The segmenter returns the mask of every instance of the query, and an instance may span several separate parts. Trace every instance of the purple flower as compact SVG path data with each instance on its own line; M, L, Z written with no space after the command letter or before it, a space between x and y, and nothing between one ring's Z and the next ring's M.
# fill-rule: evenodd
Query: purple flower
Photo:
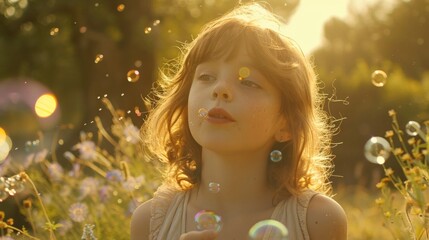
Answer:
M69 215L72 220L76 222L83 222L86 218L88 214L88 208L86 204L84 203L73 203L69 208Z
M98 185L99 183L98 179L91 177L85 177L87 178L83 179L81 183L79 188L80 194L80 199L82 199L89 195L93 195L96 194Z
M49 163L48 166L48 173L52 181L57 182L61 180L63 176L64 171L60 164L56 163Z
M91 141L85 140L86 141L82 141L82 142L75 145L74 148L75 149L79 150L80 156L81 159L86 160L91 160L96 158L96 147L95 143Z
M117 169L113 169L115 170L108 171L106 174L106 179L110 181L116 182L120 182L124 180L124 176L123 178L121 171Z

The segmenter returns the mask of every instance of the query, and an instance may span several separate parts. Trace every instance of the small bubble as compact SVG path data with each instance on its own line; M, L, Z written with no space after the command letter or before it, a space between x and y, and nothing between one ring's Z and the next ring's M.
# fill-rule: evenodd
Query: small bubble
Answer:
M381 137L371 137L366 143L364 147L364 154L368 161L372 163L379 164L384 164L390 155L391 149L389 142L385 139Z
M99 108L98 111L102 111L102 108Z
M197 229L200 230L213 230L217 232L221 231L222 225L221 217L213 212L214 211L206 210L202 210L197 213L194 217L195 222L197 225Z
M151 32L152 28L150 27L146 27L144 30L145 34L149 34Z
M210 182L208 186L209 187L209 191L213 193L217 193L220 192L220 184L215 182Z
M410 121L406 124L405 129L408 135L412 136L416 136L420 134L420 135L424 136L424 134L421 129L421 127L419 123L415 121Z
M204 108L200 108L198 111L198 113L199 117L203 118L207 118L208 116L208 110Z
M266 219L268 220L263 220L258 222L251 227L248 234L249 234L249 239L254 240L261 240L265 239L276 240L287 240L288 238L288 231L284 224L278 221L271 219Z
M102 54L97 54L95 58L94 63L96 63L96 64L102 61L104 57L104 55Z
M384 71L380 70L377 70L373 72L371 76L372 80L372 84L377 87L382 87L386 84L387 80L387 75Z
M64 140L63 139L59 139L58 142L59 145L64 145Z
M103 96L105 99L108 95L109 94L104 94Z
M156 19L158 20L156 20L153 22L153 26L156 26L160 24L160 20Z
M100 99L101 97L102 96L97 96L97 99Z
M270 154L270 158L272 162L280 162L282 159L282 152L278 150L273 150Z
M54 36L58 34L59 32L59 28L55 27L53 28L51 28L50 33L51 36Z
M140 74L138 70L130 70L129 72L128 70L127 76L127 80L130 82L134 82L138 81L138 80L140 76Z
M121 93L120 97L121 95L121 97L125 95L124 93Z
M131 110L129 110L128 109L127 114L130 114L131 112Z
M125 5L123 4L119 4L117 7L117 11L119 12L123 12L125 8Z

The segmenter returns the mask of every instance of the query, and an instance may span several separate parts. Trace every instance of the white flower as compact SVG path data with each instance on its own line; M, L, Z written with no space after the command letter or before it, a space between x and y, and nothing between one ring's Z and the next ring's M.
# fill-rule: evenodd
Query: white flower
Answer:
M124 129L123 133L125 137L126 141L132 144L138 143L140 140L140 132L138 128L132 124L128 124Z
M97 189L99 186L99 180L93 177L85 177L81 182L79 189L80 195L80 199L82 199L89 195L93 195L97 193Z
M141 176L135 177L130 176L127 181L123 182L123 187L128 191L132 191L137 189L140 188L145 181L145 179L143 175L139 175Z
M90 160L95 159L96 155L96 146L94 142L87 140L83 141L82 142L75 145L74 148L75 149L79 150L80 156L81 159L86 160Z

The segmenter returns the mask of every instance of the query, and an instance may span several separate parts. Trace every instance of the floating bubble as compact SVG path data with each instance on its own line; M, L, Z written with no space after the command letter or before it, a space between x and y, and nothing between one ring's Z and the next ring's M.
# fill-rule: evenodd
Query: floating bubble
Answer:
M59 28L55 27L53 28L51 28L50 33L51 36L54 36L58 34L59 32Z
M123 4L119 4L117 7L117 11L119 12L123 12L125 8L125 5Z
M142 61L141 60L137 60L134 62L134 66L138 68L142 66Z
M384 71L380 70L377 70L373 72L371 76L373 85L377 87L382 87L386 84L387 80L387 75Z
M197 229L200 230L213 230L217 232L221 231L222 225L221 217L216 214L212 211L208 210L202 210L197 213L194 217L194 219L197 225Z
M372 163L379 164L384 164L390 155L391 149L389 142L385 139L381 137L371 137L366 143L364 147L364 154L368 161Z
M265 239L276 240L287 240L288 238L288 231L286 227L280 222L275 220L269 219L267 220L263 220L257 223L250 228L249 233L249 239L254 240L261 240Z
M152 28L150 27L146 27L144 30L145 35L146 34L149 34L152 30Z
M413 136L417 136L421 131L421 127L419 123L415 121L409 121L406 125L405 129L408 135Z
M102 54L97 54L95 58L94 63L96 63L96 64L102 61L104 57L104 55Z
M55 97L51 94L43 94L45 95L40 96L37 100L34 107L36 114L41 118L46 118L52 115L55 111L57 107L57 101Z
M160 20L156 19L158 20L156 20L153 22L153 26L156 26L160 24Z
M239 70L239 80L242 80L250 76L250 69L246 67L241 67Z
M127 76L127 80L130 82L135 82L139 80L140 75L139 71L135 70L130 70L129 72L128 70Z
M203 118L207 118L208 114L208 110L204 108L200 108L198 111L198 113L199 117Z
M282 160L282 152L278 150L273 150L270 154L270 158L272 162L278 162Z
M210 182L208 186L209 186L209 191L213 193L217 193L220 192L220 184L215 182Z

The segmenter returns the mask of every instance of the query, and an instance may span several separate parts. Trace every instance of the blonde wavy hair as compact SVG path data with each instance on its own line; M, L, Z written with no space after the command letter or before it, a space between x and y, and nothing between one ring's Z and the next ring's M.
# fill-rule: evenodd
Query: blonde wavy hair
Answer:
M168 66L158 83L158 88L153 91L154 95L149 99L157 102L150 112L142 130L143 138L152 158L155 157L168 164L166 180L174 182L182 190L188 189L199 183L201 178L201 147L191 136L187 116L188 97L196 66L205 61L231 55L241 46L245 46L248 53L257 67L282 94L281 110L286 118L291 137L289 142L276 144L272 149L281 149L284 160L275 164L268 160L268 181L271 187L276 190L280 198L298 194L307 188L320 192L328 193L331 188L329 180L332 168L330 147L332 131L327 114L323 110L324 97L319 91L319 85L311 62L307 60L297 45L292 40L281 33L283 24L281 19L261 4L251 3L237 7L225 15L207 24L193 41L183 47L181 56L175 69Z

